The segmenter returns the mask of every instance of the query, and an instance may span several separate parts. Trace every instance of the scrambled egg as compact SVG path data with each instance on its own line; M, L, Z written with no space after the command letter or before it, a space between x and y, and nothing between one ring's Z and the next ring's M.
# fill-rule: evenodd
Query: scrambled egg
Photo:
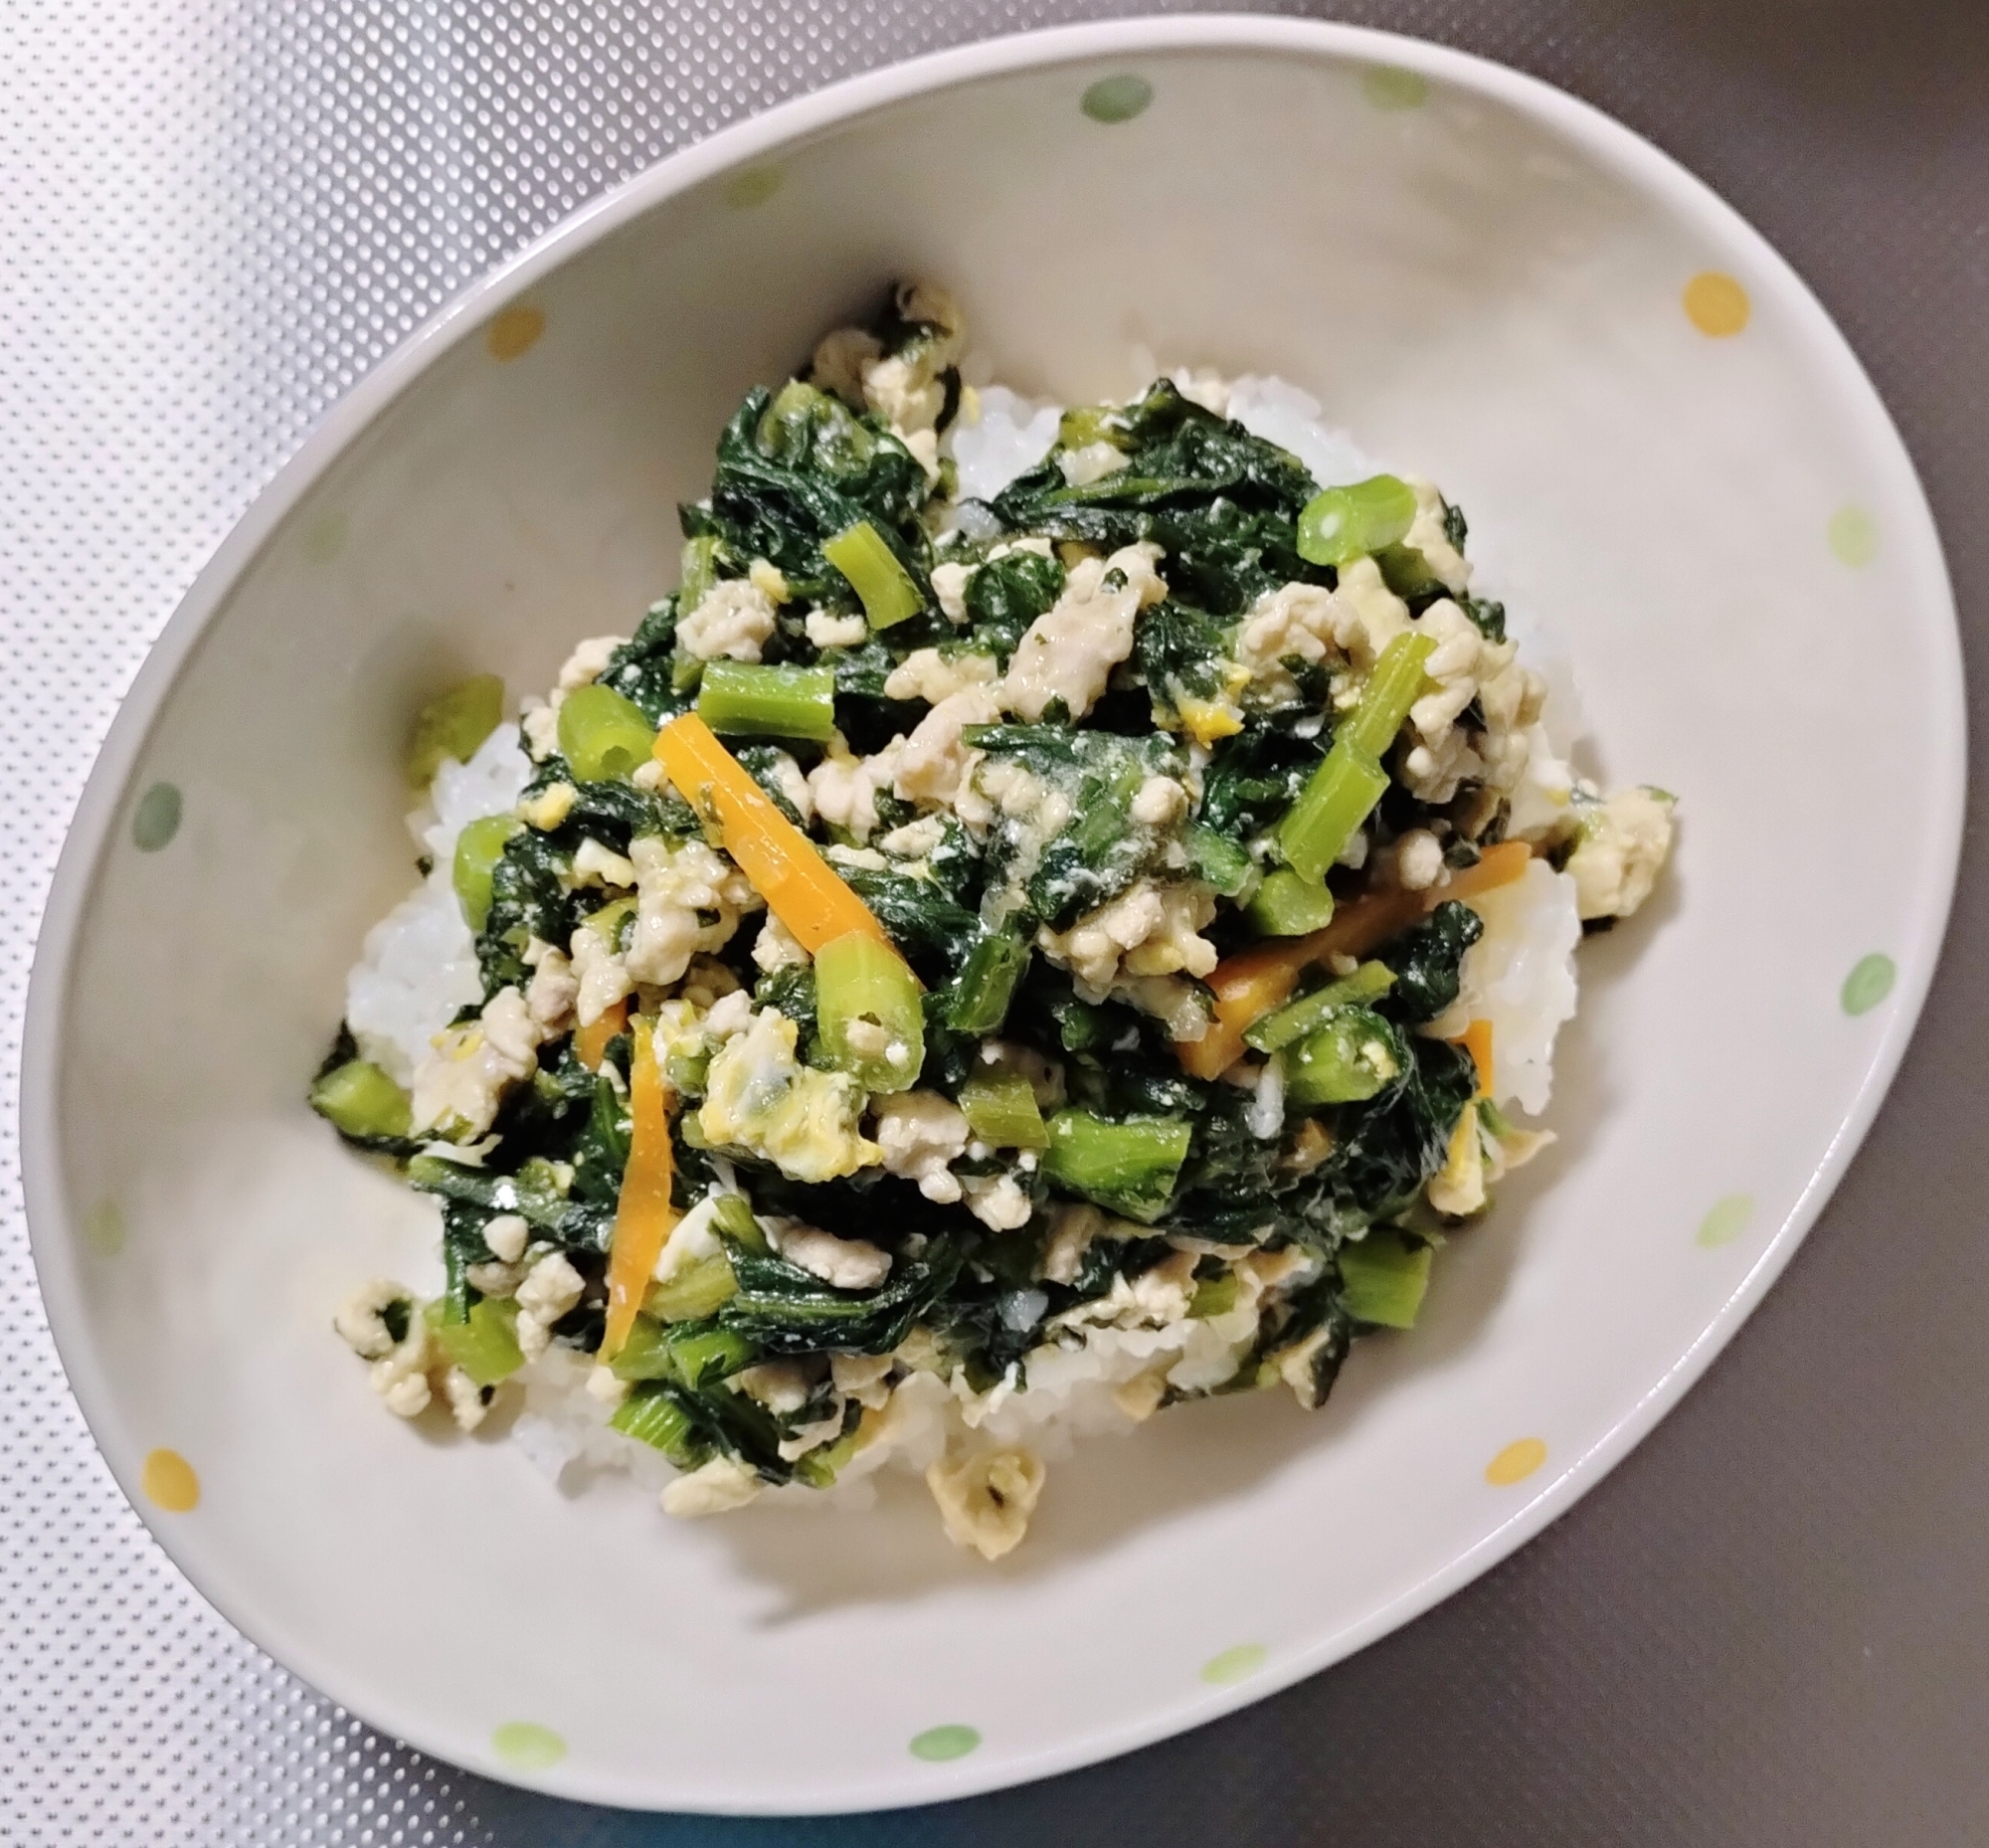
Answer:
M797 1023L773 1009L757 1012L750 1029L731 1038L712 1058L698 1121L703 1134L713 1145L741 1147L772 1160L789 1178L813 1184L838 1178L882 1161L882 1150L861 1135L859 1124L865 1093L850 1075L803 1066L797 1055Z

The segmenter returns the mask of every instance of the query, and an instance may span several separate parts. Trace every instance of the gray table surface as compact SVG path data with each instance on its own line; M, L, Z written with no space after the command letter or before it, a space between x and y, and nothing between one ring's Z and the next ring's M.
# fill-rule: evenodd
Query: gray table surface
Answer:
M606 186L732 118L830 79L939 45L1054 21L1155 9L1036 0L325 0L11 1L0 19L0 733L8 801L0 924L0 1841L29 1843L375 1844L899 1843L1962 1843L1989 1839L1989 1254L1980 1235L1982 1058L1989 995L1971 951L1989 919L1989 867L1971 826L1947 956L1907 1063L1862 1157L1775 1293L1700 1386L1630 1460L1545 1536L1439 1610L1332 1672L1198 1733L1052 1782L939 1809L797 1825L629 1816L521 1796L384 1742L276 1669L211 1613L158 1554L98 1463L62 1380L37 1299L20 1215L13 1130L22 996L49 869L101 732L147 644L221 536L330 403L441 300ZM1989 608L1989 4L1982 0L1376 0L1315 11L1445 40L1560 83L1649 135L1719 189L1798 266L1845 328L1900 424L1941 521L1971 653Z

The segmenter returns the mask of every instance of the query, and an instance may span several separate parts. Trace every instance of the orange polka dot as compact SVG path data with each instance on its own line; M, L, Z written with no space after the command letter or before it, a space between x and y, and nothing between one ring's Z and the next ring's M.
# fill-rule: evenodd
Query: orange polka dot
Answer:
M1716 272L1705 272L1694 277L1683 291L1683 305L1690 320L1702 332L1711 337L1721 338L1738 334L1747 325L1751 312L1751 304L1745 288L1731 276Z
M199 1478L191 1465L176 1451L162 1448L151 1451L144 1460L141 1477L142 1492L154 1505L167 1512L178 1513L190 1512L198 1505L201 1493Z
M1485 1480L1494 1486L1511 1486L1522 1481L1537 1471L1546 1459L1547 1452L1544 1442L1535 1436L1515 1440L1500 1451L1485 1468Z
M489 325L485 338L487 350L499 361L514 361L528 351L541 338L546 326L546 317L542 309L527 305L513 305L500 312Z

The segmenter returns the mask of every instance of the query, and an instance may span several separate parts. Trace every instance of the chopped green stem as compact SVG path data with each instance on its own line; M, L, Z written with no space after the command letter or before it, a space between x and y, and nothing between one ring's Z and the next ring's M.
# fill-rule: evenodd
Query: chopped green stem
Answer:
M850 1072L871 1093L903 1091L915 1083L925 1059L922 992L916 977L895 949L864 932L852 931L824 945L815 957L817 1027L821 1049L832 1067Z
M713 1210L713 1223L719 1231L750 1252L763 1255L769 1250L769 1243L749 1201L740 1194L726 1194L719 1199Z
M1281 937L1302 936L1323 928L1332 921L1335 905L1333 894L1323 882L1309 881L1287 866L1267 873L1246 910L1246 916L1262 935Z
M317 1078L309 1093L310 1105L344 1135L361 1141L406 1138L413 1124L410 1097L383 1068L368 1061L354 1058Z
M945 1014L948 1024L961 1033L980 1034L994 1032L1001 1026L1018 983L1030 960L1030 947L1017 931L995 931L980 938L970 950L959 975L946 995Z
M674 1464L685 1470L696 1468L712 1455L709 1446L698 1436L694 1420L672 1387L655 1382L634 1390L609 1419L612 1427L660 1451Z
M1388 779L1378 760L1391 745L1424 681L1423 663L1435 646L1431 637L1403 633L1391 641L1381 652L1355 713L1340 726L1332 748L1279 828L1278 843L1291 867L1307 880L1319 883L1387 789Z
M1208 1319L1229 1313L1235 1306L1239 1288L1238 1279L1232 1271L1198 1282L1191 1299L1188 1313L1191 1318Z
M832 1485L840 1471L855 1454L860 1425L852 1425L844 1434L833 1442L805 1453L796 1464L796 1476L811 1488L824 1489Z
M1445 589L1420 549L1400 544L1391 544L1378 549L1374 555L1374 561L1388 589L1405 600L1428 596Z
M458 834L452 865L452 880L471 933L481 933L492 903L494 871L507 842L520 831L522 824L508 813L481 818L466 825Z
M722 545L715 536L704 535L687 540L682 548L677 610L679 619L691 615L717 581L717 565Z
M695 1389L723 1379L751 1364L757 1352L749 1339L730 1329L711 1327L696 1329L672 1329L664 1341L672 1377L686 1388Z
M523 1356L515 1336L517 1308L514 1302L484 1297L468 1306L466 1320L452 1323L441 1318L433 1328L434 1338L450 1362L463 1371L478 1387L495 1386L523 1366Z
M644 1303L647 1316L666 1322L697 1321L717 1312L736 1292L737 1284L729 1259L721 1251L682 1264L664 1281L650 1285ZM636 1327L640 1328L643 1318L638 1317Z
M1362 964L1353 974L1305 996L1261 1017L1245 1030L1246 1044L1270 1053L1317 1032L1337 1011L1372 1001L1392 987L1395 979L1393 972L1380 962Z
M1190 1141L1192 1128L1186 1121L1172 1117L1145 1117L1113 1122L1078 1108L1058 1111L1049 1121L1049 1144L1042 1167L1050 1181L1125 1216L1149 1224L1158 1219L1168 1203Z
M577 778L584 782L625 781L651 755L655 732L638 707L611 687L592 682L569 692L558 711L558 740L561 752Z
M1425 661L1435 648L1434 637L1403 633L1389 642L1376 661L1353 718L1342 727L1338 736L1346 736L1356 749L1377 759L1386 752L1423 687Z
M1293 871L1310 885L1319 885L1387 788L1388 777L1372 757L1356 752L1346 739L1337 740L1325 762L1316 770L1303 793L1279 827L1278 843Z
M976 1137L994 1148L1043 1149L1049 1145L1049 1135L1028 1079L1019 1072L988 1072L969 1079L960 1089L958 1102Z
M437 695L421 709L412 730L406 767L411 784L426 788L446 758L466 764L501 720L505 685L499 676L484 673Z
M662 1323L650 1315L638 1315L611 1365L617 1378L627 1381L670 1381L694 1390L751 1366L757 1351L747 1338L729 1329L715 1329L706 1323Z
M669 1347L664 1326L650 1314L638 1313L610 1365L614 1375L625 1381L635 1381L673 1378L673 1371L669 1358Z
M1057 441L1058 447L1065 450L1077 450L1102 442L1123 449L1125 438L1123 423L1114 406L1075 406L1061 414Z
M1400 1076L1407 1054L1390 1023L1363 1007L1342 1007L1332 1012L1320 1029L1299 1043L1286 1060L1286 1096L1288 1103L1300 1108L1361 1101L1374 1096Z
M708 662L701 677L697 713L714 732L738 736L766 736L825 742L835 730L835 681L833 668L757 664L720 659Z
M1414 1325L1427 1288L1433 1256L1432 1246L1409 1241L1391 1227L1374 1226L1359 1241L1342 1244L1337 1255L1342 1281L1341 1304L1356 1322L1404 1330Z
M1398 478L1384 473L1354 484L1328 487L1305 506L1298 522L1297 548L1302 557L1315 564L1339 567L1400 541L1412 527L1417 511L1414 491Z
M876 528L867 520L858 522L822 544L823 557L848 581L862 603L871 630L879 632L920 613L925 603L915 583Z

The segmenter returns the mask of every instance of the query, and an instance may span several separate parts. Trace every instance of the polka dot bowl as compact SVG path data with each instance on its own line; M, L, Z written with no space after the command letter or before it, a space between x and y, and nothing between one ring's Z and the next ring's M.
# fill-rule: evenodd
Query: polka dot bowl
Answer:
M724 133L613 193L452 306L351 394L259 502L176 615L116 720L65 852L37 958L25 1060L27 1186L40 1281L73 1384L110 1466L187 1576L273 1656L382 1729L489 1774L608 1803L721 1811L819 1811L935 1800L1064 1769L1194 1725L1326 1666L1452 1592L1565 1509L1673 1404L1768 1288L1854 1153L1905 1044L1937 956L1957 848L1963 768L1957 636L1936 538L1900 442L1843 339L1788 268L1724 205L1630 132L1535 82L1442 50L1322 24L1185 18L1094 27L958 51L808 97ZM339 1147L301 1105L362 933L411 883L399 751L413 710L436 687L480 669L542 687L575 637L624 630L675 572L674 501L702 490L714 436L737 397L903 274L941 277L962 295L986 356L1022 388L1081 398L1130 391L1135 346L1167 363L1278 372L1310 388L1369 452L1439 478L1470 513L1481 586L1562 642L1578 675L1595 773L1677 792L1677 862L1646 912L1584 950L1584 1011L1561 1044L1552 1149L1445 1252L1421 1328L1364 1343L1320 1414L1270 1395L1183 1407L1055 1471L1027 1547L994 1569L950 1549L914 1481L846 1520L771 1509L685 1526L615 1483L564 1496L503 1438L432 1439L383 1415L327 1324L334 1301L376 1272L428 1280L431 1209Z

